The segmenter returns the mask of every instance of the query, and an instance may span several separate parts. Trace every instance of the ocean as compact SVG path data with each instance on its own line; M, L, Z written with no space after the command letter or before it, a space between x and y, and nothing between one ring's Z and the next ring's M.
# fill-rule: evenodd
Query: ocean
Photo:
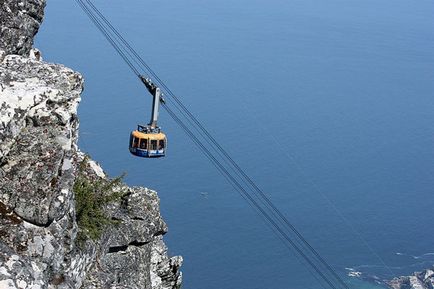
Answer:
M93 0L96 4L147 62L264 191L275 204L317 250L354 289L383 288L379 281L430 267L434 264L433 196L434 190L434 7L433 1L335 0L326 1L310 0L271 0L231 1L223 0L147 1ZM74 1L58 1L48 0L45 20L35 42L46 61L61 63L82 73L85 78L85 89L79 109L80 125L79 147L101 164L110 176L126 173L125 181L131 185L144 186L157 190L161 200L161 210L170 230L165 237L171 255L183 255L184 288L231 289L322 289L308 269L283 244L214 168L163 110L160 115L160 124L169 138L168 155L161 159L141 159L133 157L128 150L129 133L140 123L147 123L150 117L151 97Z

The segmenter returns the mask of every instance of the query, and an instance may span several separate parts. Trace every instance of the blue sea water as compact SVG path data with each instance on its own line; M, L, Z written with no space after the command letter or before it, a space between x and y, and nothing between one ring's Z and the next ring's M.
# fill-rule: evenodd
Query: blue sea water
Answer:
M382 288L369 280L408 274L434 264L433 196L434 190L434 8L433 1L337 0L253 0L249 1L205 0L166 1L148 0L94 0L96 4L167 84L186 104L322 255L345 277L349 269L362 272L363 279L346 277L352 288ZM62 63L82 73L86 81L80 109L80 148L99 162L110 175L116 176L126 171L127 184L145 186L157 190L161 199L161 211L170 229L165 238L171 253L183 255L184 288L285 289L314 289L321 288L306 268L282 244L256 214L208 162L163 111L160 116L162 125L169 137L169 155L163 159L144 160L132 157L127 148L129 133L139 123L147 123L150 112L150 97L119 57L73 1L48 0L45 21L35 41L46 61Z

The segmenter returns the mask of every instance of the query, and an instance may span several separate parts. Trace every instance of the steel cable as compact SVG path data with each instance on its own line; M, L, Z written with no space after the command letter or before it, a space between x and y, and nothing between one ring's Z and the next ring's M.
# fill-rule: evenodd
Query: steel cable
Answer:
M321 272L319 268L297 245L283 230L278 224L283 222L298 238L336 280L344 288L349 288L334 270L319 254L301 234L287 219L256 184L222 147L209 132L185 106L180 100L164 83L137 53L94 5L90 0L85 0L91 7L87 7L83 0L75 0L80 6L132 70L136 76L140 77L140 72L132 63L140 64L155 78L157 83L174 99L177 105L174 105L182 114L190 124L194 124L194 129L199 132L202 137L220 156L224 156L223 160L232 165L232 169L243 182L248 183L261 198L260 200L270 210L273 217L278 219L277 221L272 218L232 175L214 156L210 151L195 135L181 119L166 105L163 106L172 118L184 131L193 141L218 170L243 197L249 204L254 206L263 216L305 260L321 277L332 288L336 288L326 275ZM100 21L91 10L92 8L101 19ZM120 48L123 44L124 48Z

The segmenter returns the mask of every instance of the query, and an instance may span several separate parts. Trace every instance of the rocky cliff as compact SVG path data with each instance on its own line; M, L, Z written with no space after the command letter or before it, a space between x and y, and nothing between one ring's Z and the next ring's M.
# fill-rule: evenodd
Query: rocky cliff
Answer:
M33 37L37 32L44 16L45 0L2 0L0 3L0 21L1 25L0 30L0 48L5 51L6 54L14 54L27 55L33 44Z
M33 38L43 18L44 0L2 0L0 6L0 80L0 288L134 288L159 289L180 288L181 276L179 269L182 262L182 257L169 258L162 237L167 231L167 227L160 215L158 195L154 191L141 187L129 188L118 179L110 180L97 163L82 154L77 147L78 127L77 108L83 88L83 77L65 66L43 62L37 50L32 49Z
M413 273L415 274L411 276L405 276L393 279L389 284L391 288L396 289L434 289L434 268L426 270L425 271Z

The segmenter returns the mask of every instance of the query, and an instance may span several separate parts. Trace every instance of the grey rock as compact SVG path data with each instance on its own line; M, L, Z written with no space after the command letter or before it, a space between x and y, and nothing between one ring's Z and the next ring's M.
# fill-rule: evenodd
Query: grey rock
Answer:
M139 187L131 188L121 183L112 190L122 193L122 200L105 204L104 211L108 218L117 221L105 227L100 239L79 242L78 235L85 230L77 225L76 205L73 187L79 176L83 176L92 183L109 182L107 176L98 164L81 153L77 146L79 124L77 110L83 88L83 79L81 75L61 65L43 62L40 51L31 48L33 38L42 20L45 0L3 0L0 5L0 194L0 288L27 288L32 289L55 288L123 288L168 289L180 287L182 276L179 270L182 263L182 257L169 257L161 236L167 232L167 227L160 214L158 194L154 191Z
M389 286L394 289L434 289L434 266L432 269L428 269L421 272L417 272L410 276L404 276L395 278L389 282Z
M0 124L0 158L1 164L0 201L8 205L23 219L33 224L48 226L53 220L62 218L71 203L72 193L71 188L74 181L74 171L72 166L68 167L63 164L72 162L74 146L77 139L77 129L78 123L76 113L83 82L80 75L62 66L49 64L17 56L8 55L4 60L0 69L0 81L3 85L0 94ZM67 120L57 116L59 110L70 116Z
M8 54L28 55L33 44L33 37L36 34L43 19L44 14L45 0L2 0L0 3L0 49L5 51Z
M3 61L5 56L6 56L6 51L0 49L0 62L2 62Z
M64 67L14 55L7 55L0 66L0 79L2 86L0 93L1 140L0 183L0 246L2 257L0 265L0 284L14 288L159 288L179 288L181 280L180 266L183 260L179 257L168 258L161 236L167 232L167 227L160 215L158 197L155 191L139 187L131 188L121 184L115 189L125 193L121 202L109 204L106 208L107 215L116 220L118 224L107 227L100 240L88 241L81 247L77 242L78 229L76 219L73 185L78 174L78 167L85 163L85 175L88 180L95 182L106 180L106 175L98 164L91 160L87 160L77 147L78 126L77 109L83 87L83 79L79 74Z
M163 289L180 288L182 283L182 273L179 269L182 264L183 260L181 256L175 256L168 259L167 248L163 241L161 237L154 240L151 255L151 280L152 288L157 289Z
M107 213L119 223L108 228L98 243L87 242L84 252L89 251L88 256L94 255L95 262L93 262L82 284L82 288L141 288L164 289L180 288L182 278L179 269L182 264L182 257L169 258L161 236L167 232L167 227L160 214L159 207L159 199L156 192L142 187L130 187L121 185L114 189L123 193L122 201L113 203L107 206ZM90 161L86 171L87 178L97 180L102 178L97 173L101 174L100 168L96 167L94 162Z

